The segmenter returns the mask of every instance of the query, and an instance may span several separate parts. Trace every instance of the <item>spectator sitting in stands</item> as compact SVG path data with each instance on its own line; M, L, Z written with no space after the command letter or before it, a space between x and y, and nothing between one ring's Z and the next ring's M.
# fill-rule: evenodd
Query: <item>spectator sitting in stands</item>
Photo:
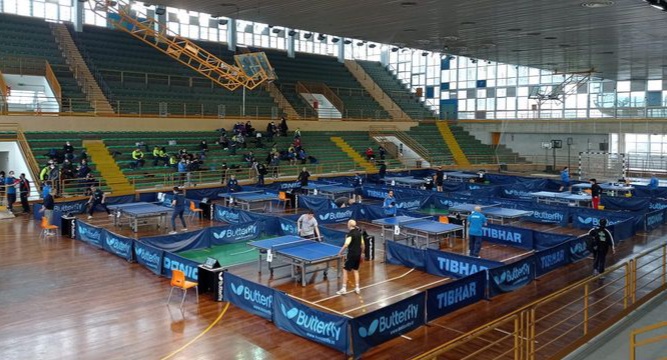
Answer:
M381 160L385 160L386 153L386 149L381 145L378 146L378 151L380 159Z
M279 175L278 169L280 164L280 160L278 154L274 154L269 164L271 167L273 177L277 179Z
M208 150L208 146L206 140L202 140L199 145L200 153L201 154L205 154Z
M277 134L278 131L276 126L274 122L272 121L267 124L267 128L266 130L269 141L273 141L273 138L278 135Z
M296 139L301 137L301 132L300 128L297 128L294 133L294 136L292 136Z
M221 147L224 150L228 150L229 146L229 140L226 135L221 135L219 141L219 143Z
M237 180L236 179L235 175L232 174L227 182L227 187L229 192L239 192L241 189Z
M71 163L69 159L65 159L65 160L62 165L62 173L63 179L71 179L75 177L74 168L73 164Z
M144 166L145 162L144 158L144 154L138 146L132 153L132 158L134 161L131 167L136 169Z
M247 163L248 167L252 167L252 165L255 161L255 157L252 151L251 151L244 155L244 156L243 160Z
M229 155L236 155L236 152L238 144L234 141L232 140L229 145Z
M307 158L308 156L305 150L306 149L301 148L298 153L297 155L297 159L300 160L301 164L306 164Z
M72 160L74 157L74 153L75 149L74 148L71 144L70 141L67 141L65 145L63 147L63 151L66 159Z
M148 144L143 141L140 141L135 144L137 148L143 148L145 152L149 152L150 150Z
M235 140L240 148L246 148L247 146L245 137L242 132L241 134L236 135L236 140Z
M293 147L289 148L291 149L288 149L287 157L290 165L296 165L296 154Z
M183 148L179 150L179 157L181 157L181 158L186 155L188 154L187 149L185 148Z
M296 151L300 150L302 146L301 138L299 137L297 138L295 138L293 142L293 145Z
M257 149L258 148L263 148L264 146L263 142L262 141L262 133L260 132L256 132L255 137L255 141Z
M246 136L252 137L254 135L255 131L254 127L252 126L251 121L247 121L245 125Z
M373 161L374 159L374 150L370 147L368 147L365 152L366 158L369 161Z
M169 157L169 166L174 167L172 168L177 169L179 162L179 160L177 156L175 155L173 155Z
M157 144L152 151L153 161L153 166L157 166L160 159L160 148Z

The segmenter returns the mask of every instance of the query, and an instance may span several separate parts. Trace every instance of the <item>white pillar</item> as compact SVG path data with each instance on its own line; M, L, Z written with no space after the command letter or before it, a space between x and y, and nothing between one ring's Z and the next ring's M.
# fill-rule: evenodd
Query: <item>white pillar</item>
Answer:
M228 50L231 51L236 51L237 39L237 32L236 19L230 18L227 24L228 27L227 32L227 36Z
M380 58L381 63L383 67L387 67L389 65L390 61L390 51L391 51L390 47L384 47L384 50L381 51Z
M300 35L296 32L294 36L289 36L289 32L295 30L291 29L285 29L285 30L288 35L286 40L287 42L287 54L288 58L295 58L295 43L296 41L295 38Z
M83 3L78 1L74 1L73 3L74 11L74 15L73 24L75 31L80 32L83 30L83 22L84 10L84 6L88 4L89 3Z
M338 48L338 62L343 63L344 63L345 59L345 52L344 43L345 39L343 38L339 38L339 40L337 44Z

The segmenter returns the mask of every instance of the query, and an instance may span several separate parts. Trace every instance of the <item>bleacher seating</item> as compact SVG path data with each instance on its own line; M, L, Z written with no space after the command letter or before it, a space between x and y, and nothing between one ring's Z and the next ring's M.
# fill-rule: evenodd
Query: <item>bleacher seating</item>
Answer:
M112 105L123 113L160 114L159 103L167 103L167 115L198 115L215 116L219 115L238 116L242 114L243 90L229 91L147 44L123 32L92 26L84 26L84 31L76 35L77 45L88 55L88 59L100 73L111 91ZM251 91L246 91L246 115L257 117L270 117L275 114L277 106L268 92L259 87ZM228 63L233 63L233 54L212 43L198 42Z
M410 92L398 78L397 78L378 62L355 60L369 75L400 108L413 119L419 120L428 119L436 119L435 114L422 103L418 97Z
M295 58L287 58L286 53L273 50L265 50L269 61L275 69L279 78L277 82L283 93L298 113L303 114L305 108L309 107L296 91L294 87L297 82L311 82L324 83L335 92L344 104L345 108L343 118L359 118L388 119L389 115L363 88L349 71L345 68L344 64L338 62L335 57L301 53L297 53Z
M4 14L0 14L0 66L5 60L18 58L41 59L48 61L52 68L61 87L62 101L62 112L91 112L92 108L74 77L59 48L48 24L44 20L28 17Z

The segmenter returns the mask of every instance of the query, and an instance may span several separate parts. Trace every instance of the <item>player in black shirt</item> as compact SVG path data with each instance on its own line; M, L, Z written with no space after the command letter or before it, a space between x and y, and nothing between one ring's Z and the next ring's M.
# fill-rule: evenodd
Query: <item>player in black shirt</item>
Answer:
M106 211L108 215L112 215L106 204L106 194L99 188L94 183L91 187L91 196L88 202L89 206L90 206L88 214L88 219L93 219L93 214L97 205L102 206L105 211Z
M591 179L590 178L591 187L592 205L593 209L598 209L600 200L600 197L602 190L600 186L595 178Z
M439 192L443 192L444 173L441 166L439 166L434 176L434 181L436 186L436 190Z
M359 274L358 270L360 265L361 264L365 246L361 230L356 225L356 221L352 219L348 221L348 227L349 231L346 236L344 244L339 253L341 255L346 248L348 250L346 260L344 265L343 282L343 286L336 294L343 295L347 293L346 286L348 278L348 272L353 271L355 282L355 287L354 291L356 294L360 294L359 281Z

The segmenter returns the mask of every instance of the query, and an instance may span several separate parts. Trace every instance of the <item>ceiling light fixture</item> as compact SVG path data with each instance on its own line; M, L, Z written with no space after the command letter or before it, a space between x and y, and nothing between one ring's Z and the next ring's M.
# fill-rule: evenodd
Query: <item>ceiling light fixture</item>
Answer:
M390 50L393 52L397 52L399 49L400 48L394 47Z
M297 32L294 30L290 30L288 33L289 36L292 36L296 35Z
M416 3L418 2L410 1L405 1L400 3L400 6L405 8L409 7L413 7L419 4Z
M312 33L306 33L302 36L306 39L310 39L312 37Z
M608 7L614 5L614 1L588 1L590 2L585 2L581 4L582 7L589 8L601 8Z

